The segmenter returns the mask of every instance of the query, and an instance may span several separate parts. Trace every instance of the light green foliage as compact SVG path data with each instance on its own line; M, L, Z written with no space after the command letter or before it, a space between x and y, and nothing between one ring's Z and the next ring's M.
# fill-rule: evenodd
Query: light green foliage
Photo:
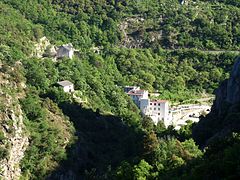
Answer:
M58 109L53 103L49 103L49 99L44 102L44 106L40 98L30 93L21 103L23 108L26 115L25 123L30 134L30 144L27 150L26 150L24 159L22 161L21 166L23 173L23 177L33 179L45 178L49 172L53 170L57 167L57 163L66 158L66 151L64 147L63 147L65 139L66 138L72 139L65 134L71 134L71 126L65 130L70 132L65 132L60 128L64 127L64 117L58 116L58 125L54 124L54 120L52 116L50 116L48 110L50 110L51 110L57 114ZM45 107L49 107L47 111Z
M201 151L195 143L193 139L188 139L190 140L186 140L183 142L182 143L183 148L186 149L186 155L189 156L190 160L192 158L196 158L201 156L202 154L202 152Z
M134 179L139 180L144 180L148 179L148 178L150 175L150 171L152 168L152 166L148 164L145 160L141 160L138 165L136 165L133 167Z
M194 50L184 50L169 52L165 52L158 55L152 52L147 52L144 50L131 50L125 49L119 52L114 51L118 68L123 75L128 80L127 84L137 84L146 89L152 90L153 89L157 90L161 93L161 97L163 98L180 101L191 98L201 92L205 90L210 93L218 86L218 82L224 80L228 75L225 70L230 68L235 58L235 54L208 54ZM154 80L147 80L146 72L152 76ZM232 56L232 62L223 60L224 58L230 58L229 55ZM146 54L149 57L145 58ZM225 63L231 63L228 65Z
M228 177L235 164L230 162L237 158L237 152L238 144L233 143L231 147L223 147L223 151L216 154L224 156L223 160L227 162L226 172L219 166L221 159L214 155L216 145L204 156L191 138L191 124L176 132L171 127L165 131L163 124L154 125L148 117L141 118L137 107L121 89L126 85L138 85L147 90L160 92L161 98L173 101L184 101L204 92L212 93L221 81L228 77L236 54L224 52L220 53L207 51L223 49L234 50L239 48L240 37L239 24L240 11L238 2L223 0L218 3L203 1L181 6L177 0L151 0L147 1L141 0L106 1L92 0L60 0L49 1L27 0L3 0L0 4L0 29L1 33L0 58L3 65L0 71L4 74L16 61L21 60L23 69L16 67L13 77L20 82L26 81L27 85L21 103L22 108L26 117L24 122L30 137L30 144L21 163L22 179L44 179L52 173L58 177L67 172L73 172L76 178L105 179L141 179L160 178L165 176L174 177L179 177L175 171L188 166L189 162L200 162L200 166L194 167L189 176L197 177L201 171L208 167L204 177L215 166ZM66 58L53 63L51 59L37 59L30 56L34 42L43 36L47 36L53 44L60 45L71 42L78 51L72 60ZM144 19L142 23L138 21L132 23L127 30L128 36L141 39L143 48L129 49L120 47L125 37L119 26L127 18L140 18ZM76 90L80 90L83 96L89 101L85 105L74 102L71 94L67 94L55 86L56 82L61 80L68 80L73 82ZM76 129L77 141L66 151L66 137L70 139L73 135L72 125ZM94 53L90 48L100 46L100 54ZM200 157L204 157L214 161L209 165ZM73 123L65 124L65 116ZM1 149L1 157L6 155L5 149ZM183 177L188 176L182 171ZM159 40L155 35L160 35ZM156 40L152 40L154 35Z

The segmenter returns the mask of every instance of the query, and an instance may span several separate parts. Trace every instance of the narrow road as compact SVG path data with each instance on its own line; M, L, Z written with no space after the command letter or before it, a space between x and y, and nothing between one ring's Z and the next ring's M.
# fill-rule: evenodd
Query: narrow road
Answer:
M194 50L210 54L216 54L227 53L231 53L240 54L240 50L205 50L190 48L184 48L180 49L162 49L163 51L167 51L171 52L171 51L186 50Z

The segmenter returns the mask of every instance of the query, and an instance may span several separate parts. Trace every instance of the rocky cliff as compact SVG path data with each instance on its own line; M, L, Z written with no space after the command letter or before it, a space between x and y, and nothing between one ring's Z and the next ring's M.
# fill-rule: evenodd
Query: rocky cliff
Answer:
M235 105L238 105L240 102L240 58L238 58L235 63L231 72L230 78L221 83L220 87L215 91L216 97L215 104L214 102L213 110L217 112L220 116L228 109Z
M12 67L0 63L0 100L1 104L0 119L0 129L2 136L0 143L0 150L1 154L0 161L0 179L5 179L9 180L13 179L17 179L21 176L20 161L24 156L24 152L28 145L28 139L23 122L24 117L19 101L24 95L23 90L25 88L25 84L20 80L19 74L16 74L16 69L20 68L21 64L18 62Z
M219 87L215 92L216 98L212 107L211 113L205 118L202 118L198 124L197 124L193 130L193 135L198 143L202 145L206 145L216 138L221 138L233 132L239 132L240 130L240 72L240 58L237 58L231 71L229 79L224 80Z

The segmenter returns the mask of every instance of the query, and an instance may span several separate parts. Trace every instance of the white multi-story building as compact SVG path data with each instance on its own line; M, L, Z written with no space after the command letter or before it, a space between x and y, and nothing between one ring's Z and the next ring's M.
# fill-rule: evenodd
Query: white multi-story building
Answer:
M156 125L159 121L163 121L166 127L170 125L171 123L171 119L169 113L169 102L166 100L148 100L148 105L146 106L141 107L141 111L142 111L144 115L151 117L151 118L154 122ZM144 106L146 104L145 100L144 102Z
M138 87L132 86L128 86L124 88L124 91L131 97L134 102L139 108L141 110L142 114L150 117L156 125L159 121L163 121L166 127L170 125L172 120L171 116L169 112L169 102L165 100L150 100L148 97L148 91L144 90L142 90Z
M148 99L148 91L144 90L142 90L138 87L133 86L131 87L128 86L127 89L125 86L125 90L126 90L130 89L129 90L127 93L132 99L136 105L140 108L140 105L141 99Z

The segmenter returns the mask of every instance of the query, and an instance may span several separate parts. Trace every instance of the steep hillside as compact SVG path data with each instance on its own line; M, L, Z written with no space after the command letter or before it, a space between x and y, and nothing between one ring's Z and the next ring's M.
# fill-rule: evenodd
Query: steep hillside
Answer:
M207 116L202 118L198 124L193 128L193 136L196 142L206 149L203 158L198 158L195 162L191 163L179 170L175 171L174 176L179 175L187 179L239 179L240 175L239 170L239 163L240 159L239 157L240 139L239 132L240 134L239 118L240 112L239 105L239 85L240 59L238 58L235 63L232 69L230 77L221 83L220 87L215 91L216 97L211 112ZM180 172L184 170L184 173Z
M33 178L31 166L34 166L34 172L38 171L38 172L43 174L42 176L57 166L58 162L64 158L65 149L72 139L73 134L72 125L67 120L56 105L55 105L48 100L44 100L44 106L40 104L42 100L36 102L36 98L29 103L29 96L35 93L31 93L27 84L26 85L25 70L22 63L31 54L33 42L36 40L34 33L37 27L23 17L20 13L6 5L0 3L1 14L0 19L1 23L0 27L1 31L0 62L0 98L1 102L0 117L0 135L1 133L0 143L1 179L17 179L22 176L26 178ZM45 112L47 115L40 120L38 112ZM48 156L45 155L50 152L49 148L54 148ZM44 164L48 164L46 169ZM38 177L41 177L39 173Z
M21 174L20 162L24 155L25 151L29 144L29 141L25 126L23 123L24 119L24 115L21 108L19 100L25 96L24 89L26 84L20 79L24 79L23 78L22 74L17 73L14 71L18 71L21 66L20 62L18 62L12 67L2 64L2 61L0 61L1 72L0 73L0 99L1 103L0 124L1 122L0 131L1 136L0 141L0 169L1 173L0 177L3 177L7 179L18 179Z
M213 105L211 113L205 118L200 121L198 125L194 129L194 135L196 139L202 144L206 142L208 143L217 138L221 138L230 134L233 132L240 132L239 121L239 106L240 102L239 95L239 75L240 69L239 62L240 64L240 59L238 58L235 63L232 69L230 77L221 83L220 87L215 91L216 99Z
M127 47L136 47L159 48L174 49L185 48L210 49L214 50L223 49L233 49L237 50L239 46L239 9L233 6L225 5L221 3L213 2L215 3L208 3L201 1L196 1L190 0L183 4L179 2L186 2L174 0L168 1L163 0L161 1L152 0L150 1L129 1L126 8L121 10L125 12L119 28L123 31L123 39L122 44Z
M137 85L147 90L160 92L160 98L178 102L195 98L207 93L212 93L224 79L228 78L235 58L239 55L239 32L240 9L235 1L189 1L182 3L177 0L151 0L147 1L131 0L41 0L1 0L0 5L0 112L0 177L5 179L148 179L185 177L190 179L198 176L204 178L230 178L230 172L237 178L236 168L231 168L236 164L234 160L239 143L239 135L230 133L224 140L223 146L217 147L213 135L218 137L224 127L237 124L238 114L238 106L232 106L227 110L221 107L225 98L233 100L238 91L233 91L227 96L229 90L237 88L238 78L231 78L227 90L226 83L221 86L212 113L195 128L196 141L202 146L211 137L213 145L208 144L209 151L202 152L191 137L191 129L193 125L189 124L177 133L173 128L166 129L160 122L156 127L148 117L142 117L138 108L123 91L124 85ZM46 45L46 49L69 43L77 50L72 58L53 59L44 55L39 46L41 39L50 40ZM215 167L222 159L214 156L214 152L219 156L224 155L223 159L233 162L229 167L217 168L217 173L226 168L226 173L221 176L216 174L207 175L211 168L200 176L203 167ZM65 93L56 83L63 80L72 81L75 89L74 93ZM207 160L212 160L213 164L207 165Z

